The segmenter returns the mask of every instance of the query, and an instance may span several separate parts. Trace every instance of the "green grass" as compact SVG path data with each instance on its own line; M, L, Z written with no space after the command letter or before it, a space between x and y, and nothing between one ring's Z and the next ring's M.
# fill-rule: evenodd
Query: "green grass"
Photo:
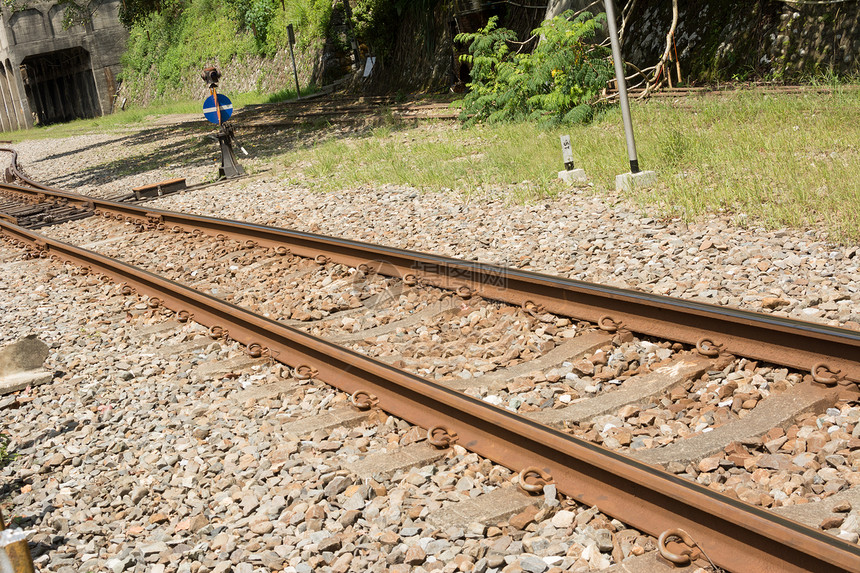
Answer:
M744 92L726 96L692 97L675 106L665 101L634 102L632 112L641 168L658 171L658 189L631 193L628 197L653 216L693 219L712 212L732 214L738 223L778 227L825 228L836 242L860 240L860 91L847 86L828 94L766 95ZM434 127L405 128L394 123L352 140L334 137L316 146L286 154L282 160L290 172L314 179L314 188L324 190L386 184L409 185L422 190L491 194L512 201L527 201L562 193L565 189L555 177L562 167L559 134L571 134L577 166L585 169L597 192L614 193L614 176L629 169L620 112L613 108L591 124L544 131L531 124L509 124L461 129Z
M172 114L185 114L200 111L202 117L202 102L185 101L161 105L145 109L133 108L96 118L75 120L70 122L53 124L45 126L37 126L32 129L9 132L3 135L14 142L28 140L66 137L91 133L98 131L109 131L118 129L138 127L154 117Z
M427 134L421 127L417 131L400 129L396 124L374 128L368 137L357 139L333 139L309 150L289 154L284 160L291 169L304 163L303 176L316 179L325 191L344 187L385 184L408 185L425 190L448 191L471 194L501 193L518 201L534 199L553 192L555 174L546 170L552 161L538 153L522 153L519 140L524 128L530 130L530 136L540 139L543 148L551 148L557 137L548 132L541 132L529 126L507 124L491 127L477 127L464 130L445 129Z
M745 94L719 99L701 99L688 110L671 109L667 104L653 105L644 111L640 129L644 164L658 171L662 183L658 193L637 193L632 197L644 206L651 206L668 215L680 215L689 220L707 212L719 211L735 214L738 222L750 221L769 227L824 227L834 240L847 241L860 238L860 125L860 91L841 91L833 95L771 96Z

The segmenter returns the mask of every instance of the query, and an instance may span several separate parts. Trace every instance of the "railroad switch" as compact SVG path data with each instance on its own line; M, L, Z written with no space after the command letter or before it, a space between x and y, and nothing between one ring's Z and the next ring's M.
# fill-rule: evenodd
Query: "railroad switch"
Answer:
M222 76L214 66L203 70L201 77L208 87L211 95L204 102L203 107L204 115L208 121L219 126L219 132L213 136L218 140L221 154L221 162L219 170L219 179L229 179L244 176L246 172L238 162L233 149L233 144L235 140L234 128L228 122L233 112L232 102L226 96L217 93L218 82ZM247 155L246 151L240 146L243 152Z
M136 200L140 200L144 198L150 198L159 197L186 189L186 181L183 177L137 187L132 189Z

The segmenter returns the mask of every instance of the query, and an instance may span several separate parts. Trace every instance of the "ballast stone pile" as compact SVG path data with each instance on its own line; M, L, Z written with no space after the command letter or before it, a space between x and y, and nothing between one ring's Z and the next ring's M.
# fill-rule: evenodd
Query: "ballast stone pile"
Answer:
M0 243L0 327L0 346L33 332L50 344L49 367L56 372L54 382L17 394L15 407L2 412L14 459L0 470L7 517L36 532L30 539L40 572L75 573L79 571L217 573L391 571L562 572L605 568L627 556L654 549L654 541L595 511L548 494L500 524L437 527L427 518L451 501L469 499L515 482L510 472L456 446L435 463L365 480L350 471L347 466L368 453L392 452L424 440L423 433L392 417L305 435L290 434L282 425L346 406L347 396L315 382L291 380L281 366L264 364L224 376L201 375L201 367L241 355L239 346L210 340L193 323L150 335L146 330L168 319L138 298L121 295L119 286L46 259L16 261L19 251ZM244 391L266 383L284 383L284 390L259 399L243 399ZM185 344L200 342L194 350L181 350Z
M611 414L598 416L588 422L576 425L571 431L577 437L604 445L615 450L641 450L663 447L699 433L705 433L730 422L745 418L763 401L773 395L778 395L801 381L801 375L782 369L758 368L745 359L738 359L721 371L711 371L694 381L690 380L648 400L627 404Z
M786 429L775 428L760 438L750 438L731 443L720 454L700 460L695 466L686 469L689 477L714 490L732 495L750 504L768 507L776 507L817 502L860 485L860 410L860 406L853 402L839 403L822 414L809 413L800 415L796 422ZM852 508L851 503L838 504L834 514L819 526L852 543L857 543L860 532L860 507Z
M401 328L389 335L365 339L349 346L358 352L384 359L396 358L393 364L397 367L416 372L423 377L440 382L477 377L484 373L531 360L547 352L564 340L556 329L550 335L541 325L541 321L519 308L478 299L460 302L449 318L431 317L405 329Z
M505 388L483 397L480 388L468 388L465 393L511 410L525 413L549 408L558 409L619 388L622 383L633 376L650 372L660 364L668 360L675 354L671 342L656 344L639 339L625 340L618 337L609 345L573 362L567 361L558 366L517 377L508 383ZM567 319L561 318L544 327L554 334L559 330L564 338L573 338L574 334L584 330L573 327Z
M418 311L441 298L435 289L411 289L405 294L395 279L381 275L367 274L350 267L331 262L320 264L311 259L275 254L271 249L253 246L229 239L219 240L209 237L196 237L186 233L138 232L133 225L96 217L78 221L73 225L58 225L42 230L47 235L60 240L79 244L82 237L86 237L86 246L97 252L121 260L244 307L255 313L274 319L313 323L312 334L334 336L380 326L410 313ZM324 320L330 315L355 310L355 316L347 316L333 322Z

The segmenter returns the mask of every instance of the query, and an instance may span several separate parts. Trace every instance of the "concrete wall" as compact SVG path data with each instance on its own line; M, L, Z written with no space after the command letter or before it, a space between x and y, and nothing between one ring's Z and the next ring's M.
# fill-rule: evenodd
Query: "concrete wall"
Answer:
M3 8L0 31L0 126L4 131L31 127L36 123L47 123L111 113L113 109L117 75L120 70L120 58L125 49L128 34L117 18L122 0L102 0L93 13L89 23L63 30L64 8L52 2L37 2L25 10L13 13Z

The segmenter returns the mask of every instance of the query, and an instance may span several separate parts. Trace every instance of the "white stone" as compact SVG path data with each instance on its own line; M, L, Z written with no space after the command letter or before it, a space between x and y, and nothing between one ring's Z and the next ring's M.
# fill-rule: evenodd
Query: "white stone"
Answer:
M566 510L560 510L552 517L551 522L554 527L561 529L565 529L571 526L576 516L576 513Z

